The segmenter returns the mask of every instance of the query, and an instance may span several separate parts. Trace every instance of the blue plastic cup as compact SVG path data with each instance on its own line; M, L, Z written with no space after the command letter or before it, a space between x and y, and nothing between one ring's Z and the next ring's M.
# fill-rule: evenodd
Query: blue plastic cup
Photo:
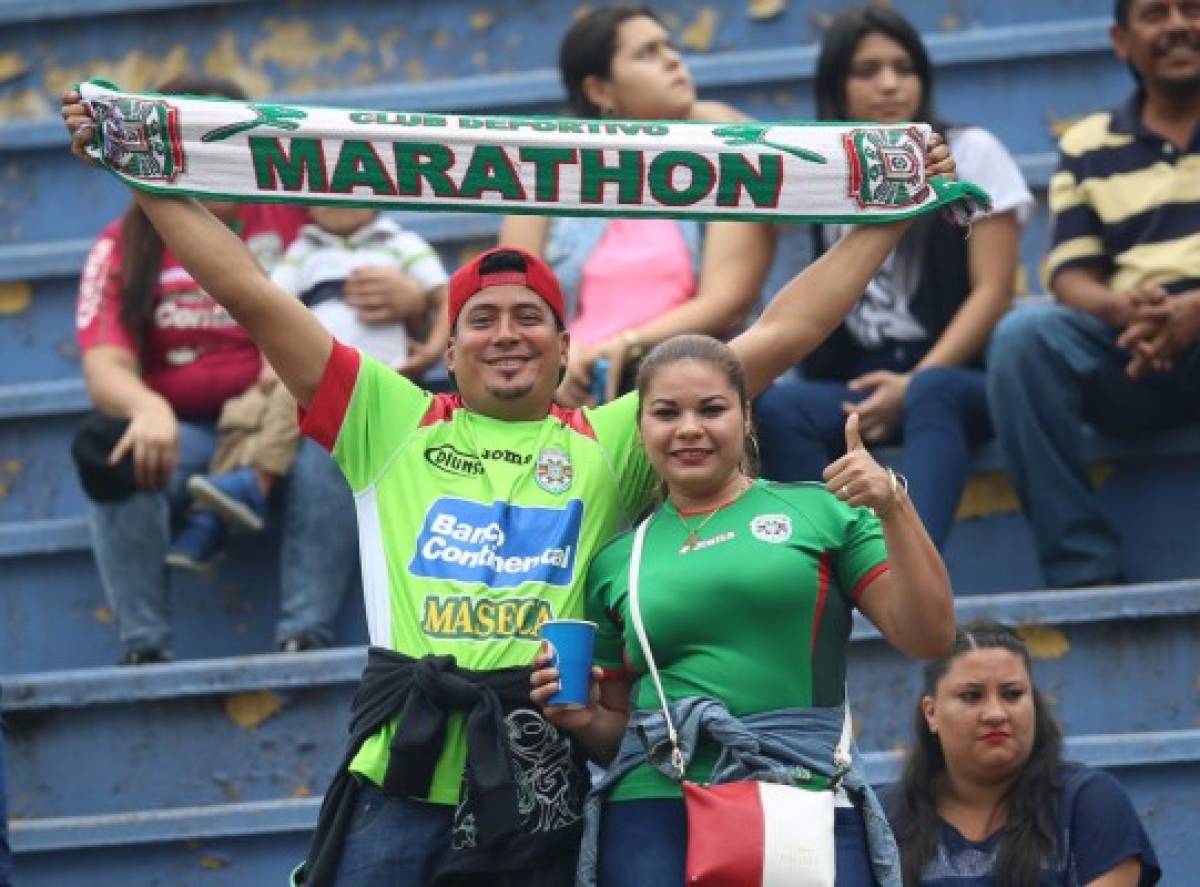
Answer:
M571 708L586 708L590 701L590 686L594 641L597 628L595 623L583 620L562 619L548 621L542 624L540 631L541 637L549 642L550 667L558 668L560 689L546 704Z

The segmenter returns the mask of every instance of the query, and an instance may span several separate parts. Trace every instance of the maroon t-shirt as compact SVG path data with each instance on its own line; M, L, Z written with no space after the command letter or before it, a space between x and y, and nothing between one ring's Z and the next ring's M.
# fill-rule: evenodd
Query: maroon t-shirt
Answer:
M219 304L204 292L168 249L164 248L159 278L152 295L153 314L140 351L131 333L121 322L123 247L122 225L119 219L106 227L90 252L81 277L76 316L78 342L82 352L100 344L122 347L136 354L145 383L170 403L180 418L210 420L218 417L223 402L247 389L260 374L261 355L248 335ZM307 212L299 207L263 205L240 206L240 237L268 271L307 220Z

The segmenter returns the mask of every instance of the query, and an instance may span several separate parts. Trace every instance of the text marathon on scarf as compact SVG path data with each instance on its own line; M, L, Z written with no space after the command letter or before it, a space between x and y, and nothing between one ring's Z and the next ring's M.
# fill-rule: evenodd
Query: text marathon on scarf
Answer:
M922 157L928 126L881 126L730 124L467 116L315 108L203 98L124 93L97 80L79 85L97 123L99 157L119 178L147 191L246 201L364 205L425 210L791 221L886 221L950 205L959 217L988 202L987 194L972 184L925 179Z

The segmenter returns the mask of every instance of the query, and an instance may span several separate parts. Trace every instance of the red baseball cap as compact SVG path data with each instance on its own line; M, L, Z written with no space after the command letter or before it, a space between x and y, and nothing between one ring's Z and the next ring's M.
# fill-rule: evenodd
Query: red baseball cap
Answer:
M448 313L450 326L452 330L463 307L469 298L487 287L501 285L518 285L527 287L545 301L561 324L565 326L565 300L559 283L553 271L540 257L518 247L500 246L486 251L456 271L450 279L448 289ZM525 261L525 270L508 270L481 274L480 266L489 257L498 252L510 252L519 254Z

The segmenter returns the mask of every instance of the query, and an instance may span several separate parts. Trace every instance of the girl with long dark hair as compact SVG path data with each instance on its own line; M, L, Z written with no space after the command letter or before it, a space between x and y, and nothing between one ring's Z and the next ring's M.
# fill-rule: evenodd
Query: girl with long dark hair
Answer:
M818 59L815 86L818 116L823 120L889 124L921 121L944 133L958 162L961 177L984 186L994 200L990 214L975 221L969 239L951 223L931 217L913 226L834 335L805 362L802 379L787 379L766 392L755 405L761 432L764 475L779 480L815 480L840 444L841 428L849 411L858 411L867 444L903 441L902 467L918 510L939 548L948 537L967 474L970 447L991 436L981 358L993 327L1010 306L1018 262L1019 229L1034 202L1012 157L992 134L978 127L947 126L935 115L933 71L922 40L911 24L893 9L873 7L840 14L825 34ZM814 251L821 254L849 230L848 224L814 227Z
M923 693L914 716L915 739L907 755L900 782L888 794L886 807L901 854L905 884L909 887L1145 887L1156 883L1161 875L1152 846L1122 786L1106 772L1062 761L1062 734L1045 697L1033 682L1029 651L1018 634L1006 626L982 620L959 628L950 653L925 665Z
M187 551L185 534L177 531L189 502L184 485L190 475L205 472L216 443L215 423L223 404L257 382L264 362L248 334L196 282L166 246L141 207L134 200L121 218L106 226L91 249L81 277L76 318L83 376L98 416L89 425L102 431L101 467L131 465L133 488L121 496L93 503L91 525L94 555L106 597L114 611L124 664L137 665L173 659L173 643L165 563L182 549L197 566L210 566L221 550ZM353 504L335 467L320 464L323 453L303 453L295 471L299 479L287 493L278 644L284 648L324 646L332 641L332 622L354 568ZM303 208L206 202L205 206L244 241L262 265L271 266L307 218ZM245 99L245 93L230 80L185 74L161 84L157 92ZM325 529L319 545L303 534L316 524L310 515L324 512L344 498L344 518L350 527L341 544Z
M630 389L636 362L649 347L680 333L702 333L725 338L739 331L757 301L774 255L775 229L769 224L661 219L551 218L536 216L508 217L501 231L501 244L523 247L548 260L561 281L568 302L567 320L573 343L571 361L557 397L562 404L578 405L589 399L596 362L603 357L608 367L609 395ZM733 121L746 119L727 104L698 100L689 68L658 15L648 7L621 5L595 9L576 19L560 42L559 66L571 113L582 118L614 117L631 119Z

